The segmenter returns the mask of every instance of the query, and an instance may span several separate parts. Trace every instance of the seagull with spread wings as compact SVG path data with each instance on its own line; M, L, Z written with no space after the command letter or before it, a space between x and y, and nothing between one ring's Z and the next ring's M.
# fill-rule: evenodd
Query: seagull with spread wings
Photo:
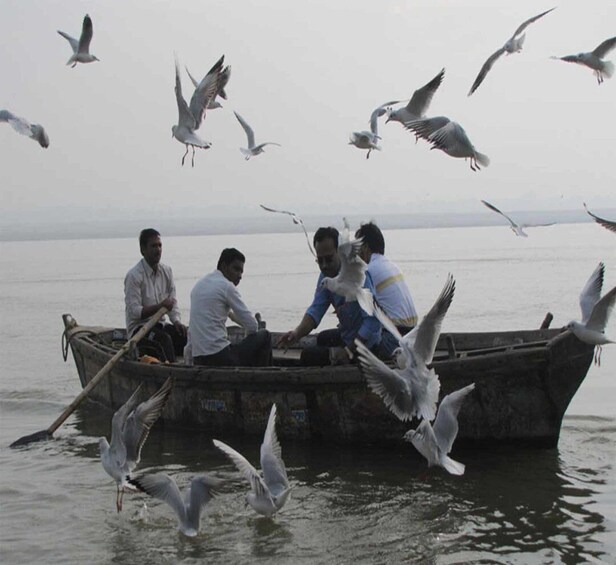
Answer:
M14 130L23 135L25 135L38 142L41 147L46 148L49 146L49 138L43 126L39 124L32 124L24 118L16 116L7 110L0 110L0 123L5 122L10 124Z
M89 63L100 60L97 57L89 53L90 42L91 42L93 35L93 26L92 21L88 14L86 14L83 20L82 27L82 31L79 41L62 31L58 30L58 33L68 41L73 51L73 53L67 63L67 67L69 64L73 69L78 62L81 63Z
M293 212L284 210L279 210L268 207L261 204L260 207L268 212L277 213L288 215L292 218L293 224L300 225L305 235L308 247L313 256L316 258L316 254L313 248L307 231L304 224L303 220Z
M589 211L585 203L583 203L584 207L586 211L596 222L604 227L609 230L616 233L616 221L611 221L597 216Z
M414 92L409 102L403 107L389 112L386 122L395 121L405 124L410 121L420 119L425 115L435 93L443 81L445 71L444 67L432 80L425 85ZM382 106L389 106L397 102L390 102Z
M260 154L264 152L264 146L269 145L281 146L280 144L273 142L264 142L256 145L255 140L254 131L244 119L236 112L233 112L246 134L248 147L246 148L240 148L241 153L245 156L245 160L248 160L252 157Z
M389 111L392 105L396 104L400 101L389 101L375 109L371 114L370 121L370 131L365 130L361 131L352 132L348 143L360 149L367 149L368 151L366 157L368 159L372 150L381 150L381 148L378 144L378 142L381 138L378 134L378 119Z
M576 63L592 69L597 79L598 84L602 83L605 77L610 78L614 75L614 64L610 61L603 60L606 55L616 46L616 36L604 41L591 52L585 52L574 55L570 55L562 57L552 57L552 59L557 59L567 62Z
M513 54L521 51L526 35L522 33L530 24L541 18L556 8L554 7L535 16L527 20L521 24L503 46L495 52L486 60L469 91L468 96L471 96L481 84L496 61L504 54Z
M514 220L494 206L485 200L481 200L482 203L491 210L501 215L508 220L510 224L510 228L516 236L527 237L529 236L524 230L524 228L533 227L546 227L554 224L553 223L535 224L517 224Z

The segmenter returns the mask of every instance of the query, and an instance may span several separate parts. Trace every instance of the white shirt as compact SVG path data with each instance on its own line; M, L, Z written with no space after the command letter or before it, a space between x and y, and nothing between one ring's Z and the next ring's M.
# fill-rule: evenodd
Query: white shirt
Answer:
M146 323L148 319L142 319L141 314L144 306L150 306L158 304L168 297L176 299L176 291L173 279L173 274L170 267L159 262L155 272L143 258L126 274L124 282L125 300L125 313L127 333L129 338L137 327ZM176 302L169 315L171 322L181 321L179 309Z
M404 280L404 276L398 267L381 254L372 253L367 269L372 277L376 293L377 302L396 326L415 326L417 322L417 313L409 290Z
M216 269L202 278L196 283L191 292L189 335L193 357L208 355L212 355L219 352L230 344L226 328L226 322L232 310L235 321L249 333L257 332L258 326L256 319L244 303L235 285L226 278L220 270Z

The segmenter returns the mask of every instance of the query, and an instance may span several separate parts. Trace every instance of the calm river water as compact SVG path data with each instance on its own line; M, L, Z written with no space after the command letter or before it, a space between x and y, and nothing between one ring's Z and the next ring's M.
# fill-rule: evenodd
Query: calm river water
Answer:
M123 276L139 257L136 239L17 242L0 242L0 292L5 320L0 329L1 380L0 385L0 560L4 563L334 563L616 563L616 345L604 347L601 367L592 367L569 408L557 450L531 450L503 448L479 452L454 449L454 458L466 463L466 475L454 478L439 470L426 471L426 464L411 447L397 451L282 442L283 454L294 491L286 507L272 520L256 516L244 503L245 485L229 462L213 448L208 430L192 433L154 428L143 451L141 469L168 472L184 489L193 473L210 472L228 481L220 496L205 509L200 536L190 540L178 533L170 507L148 499L147 521L137 516L145 498L140 495L127 495L122 515L115 512L115 485L102 469L98 453L98 436L109 435L111 414L92 404L84 404L55 435L55 440L12 451L7 446L18 437L47 427L80 390L74 362L62 362L60 339L62 331L61 314L70 312L81 324L123 326ZM456 296L444 324L444 331L457 331L536 328L549 310L554 314L553 328L579 318L578 294L600 259L606 262L605 290L616 285L616 237L593 223L535 229L528 239L517 238L505 227L387 231L387 254L403 268L420 312L429 309L451 271L457 280ZM221 248L234 245L248 256L240 291L252 311L260 311L272 330L292 329L310 301L318 271L301 233L284 235L163 237L163 260L174 268L180 306L188 322L189 292L197 279L214 268ZM257 464L259 441L234 439L231 443ZM324 327L335 325L335 316L326 315ZM607 334L616 335L616 321L612 319Z

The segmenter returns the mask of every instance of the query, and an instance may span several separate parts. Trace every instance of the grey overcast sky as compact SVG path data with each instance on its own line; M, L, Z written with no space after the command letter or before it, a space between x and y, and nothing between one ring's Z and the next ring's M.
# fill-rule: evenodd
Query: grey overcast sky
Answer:
M616 76L599 86L590 69L548 58L591 50L616 33L615 0L571 1L372 0L260 1L205 0L113 1L3 0L0 6L0 56L1 72L0 107L45 126L52 144L46 150L0 123L2 223L58 218L68 220L233 215L259 215L259 203L291 209L300 214L462 211L479 211L484 198L506 209L578 209L584 199L592 209L616 206ZM350 131L367 129L371 110L388 100L408 97L445 67L446 76L427 114L446 115L462 124L477 149L491 157L491 166L475 174L464 160L454 159L419 142L398 123L380 123L383 151L365 159L365 153L347 144ZM178 115L174 94L174 54L200 79L223 53L232 71L225 108L209 112L199 134L214 147L197 153L195 167L179 165L185 148L170 136ZM499 59L472 98L466 95L484 60L506 41L521 22L557 4L558 9L529 26L523 52ZM79 37L84 14L89 13L95 26L91 50L101 61L69 68L70 45L55 30ZM232 111L237 110L255 129L257 140L280 142L282 147L268 147L265 154L246 162L239 151L246 138ZM193 88L182 70L184 97L189 99ZM616 50L606 58L616 62Z

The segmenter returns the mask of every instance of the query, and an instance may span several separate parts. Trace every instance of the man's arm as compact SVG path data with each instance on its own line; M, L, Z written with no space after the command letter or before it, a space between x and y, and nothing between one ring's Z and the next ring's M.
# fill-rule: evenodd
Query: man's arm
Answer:
M317 324L310 314L305 313L299 325L293 330L288 331L280 337L276 345L279 346L288 346L304 337L317 327Z
M236 287L230 282L226 295L227 302L233 313L233 317L232 320L242 326L248 334L255 333L258 329L258 325L256 319L244 303Z

